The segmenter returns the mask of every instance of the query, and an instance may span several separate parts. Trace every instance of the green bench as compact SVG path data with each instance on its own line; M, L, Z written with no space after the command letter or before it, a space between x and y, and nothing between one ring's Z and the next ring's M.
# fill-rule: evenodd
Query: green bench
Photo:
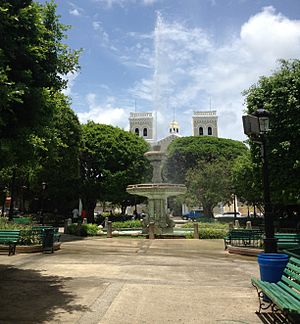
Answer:
M18 230L0 230L0 244L8 245L9 246L9 250L8 255L13 255L15 254L16 246L20 236L20 231Z
M290 256L292 256L300 259L300 246L297 246L297 247L286 249L285 249L281 252L288 254Z
M32 223L32 218L28 217L14 217L13 220L14 223L17 224L28 225Z
M279 250L287 249L292 248L299 246L300 246L300 233L275 233L275 238L277 238L277 245Z
M224 238L224 242L225 250L227 249L228 245L242 247L248 247L259 248L262 246L263 242L263 238L264 234L262 230L258 229L231 229L228 233L226 237Z
M259 314L262 310L266 310L271 307L272 312L280 312L287 317L290 315L299 317L300 313L300 259L293 257L291 257L287 265L284 270L281 280L276 283L271 283L260 280L256 278L252 278L251 281L252 285L257 289L259 300Z

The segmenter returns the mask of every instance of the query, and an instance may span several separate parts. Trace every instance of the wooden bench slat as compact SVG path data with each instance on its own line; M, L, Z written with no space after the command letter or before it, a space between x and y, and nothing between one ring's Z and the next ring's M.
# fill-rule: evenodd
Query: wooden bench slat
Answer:
M260 280L261 279L251 278L252 284L266 296L280 309L285 312L300 314L300 260L292 256L284 270L281 280L276 283L271 283ZM260 299L262 297L259 295Z
M274 303L282 310L290 311L294 312L298 307L297 305L296 309L294 305L293 306L293 301L289 295L284 292L284 293L277 288L276 283L270 283L258 280L256 283L258 288L260 288L262 292L268 296L272 301Z
M289 261L289 263L293 263L297 265L299 268L300 266L300 259L294 258L296 257L291 257Z
M288 287L284 284L282 282L278 282L278 286L282 289L289 294L290 294L295 298L295 302L298 306L300 310L300 297L298 292Z
M294 272L291 270L286 268L284 271L284 274L287 276L292 277L298 281L298 283L300 279L300 275L299 274Z
M282 276L281 280L287 285L294 288L295 289L299 291L300 291L300 285L294 281L284 276Z
M276 305L282 309L290 312L294 312L300 309L300 306L297 299L296 299L292 296L285 290L283 289L279 286L275 284L271 284L272 286L273 292L277 297Z

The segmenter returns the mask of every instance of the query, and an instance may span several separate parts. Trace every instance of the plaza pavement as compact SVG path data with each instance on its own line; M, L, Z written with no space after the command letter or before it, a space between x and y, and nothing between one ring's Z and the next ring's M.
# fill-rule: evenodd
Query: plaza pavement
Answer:
M250 276L258 276L258 265L255 257L231 255L223 251L223 240L186 240L182 239L166 240L157 240L114 238L92 238L80 239L63 234L63 241L61 249L53 254L19 254L9 257L1 251L0 258L0 324L36 323L120 324L201 323L208 324L245 323L253 324L262 322L255 313L258 307L257 293L250 283Z

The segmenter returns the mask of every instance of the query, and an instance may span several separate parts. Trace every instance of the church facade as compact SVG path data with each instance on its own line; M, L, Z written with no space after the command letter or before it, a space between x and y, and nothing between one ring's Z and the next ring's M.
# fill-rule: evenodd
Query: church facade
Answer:
M162 151L166 152L168 146L176 137L181 137L179 124L174 120L170 123L169 128L169 134L165 138L159 139L155 144L155 120L152 112L131 112L129 119L129 126L130 132L134 133L139 136L142 137L151 144L159 145ZM218 137L218 117L215 111L194 111L192 117L192 136L211 136Z

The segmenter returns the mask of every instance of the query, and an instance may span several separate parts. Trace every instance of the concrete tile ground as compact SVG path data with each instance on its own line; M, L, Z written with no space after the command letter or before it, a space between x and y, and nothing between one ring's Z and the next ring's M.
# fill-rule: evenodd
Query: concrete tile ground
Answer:
M258 307L256 292L250 283L251 276L258 276L258 266L255 258L228 254L223 249L223 240L154 240L117 238L109 239L91 239L77 240L65 235L61 250L51 254L20 254L10 257L4 254L0 255L0 324L21 323L56 323L101 324L180 323L216 323L220 324L239 323L262 323L255 313Z

